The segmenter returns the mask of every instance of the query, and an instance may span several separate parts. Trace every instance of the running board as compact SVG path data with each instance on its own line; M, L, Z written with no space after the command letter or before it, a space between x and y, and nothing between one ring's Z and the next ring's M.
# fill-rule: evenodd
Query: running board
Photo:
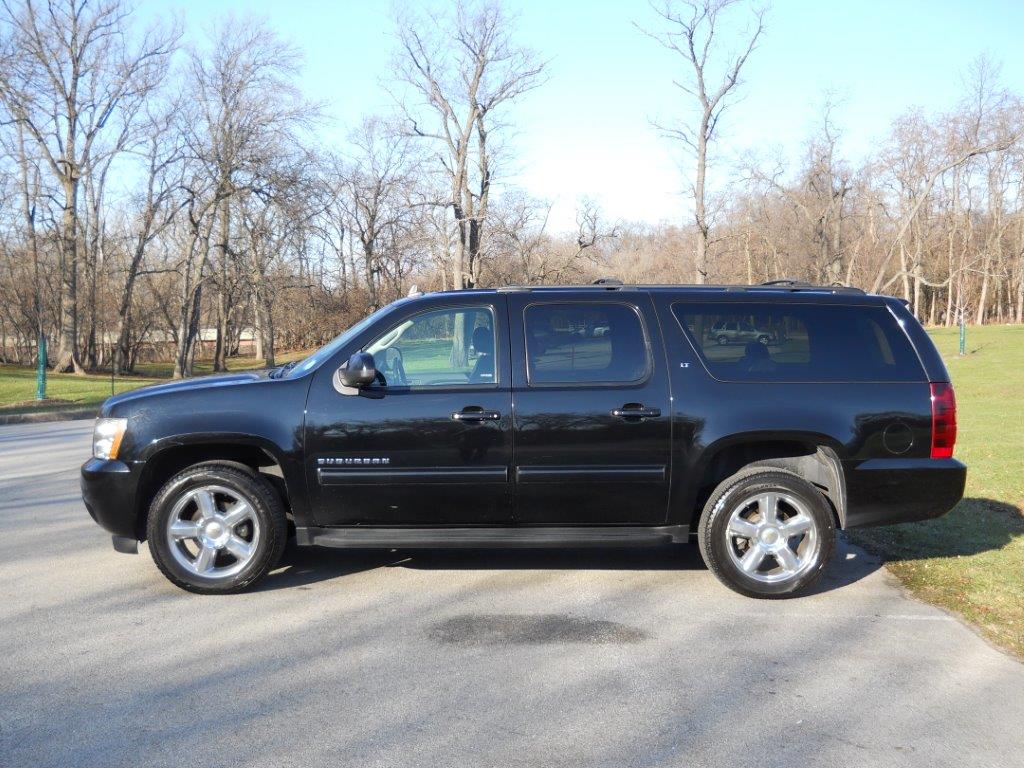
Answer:
M606 526L602 527L459 527L437 528L363 527L301 527L296 530L297 544L344 548L497 548L595 547L647 546L687 542L689 538L689 526L676 525L655 527Z

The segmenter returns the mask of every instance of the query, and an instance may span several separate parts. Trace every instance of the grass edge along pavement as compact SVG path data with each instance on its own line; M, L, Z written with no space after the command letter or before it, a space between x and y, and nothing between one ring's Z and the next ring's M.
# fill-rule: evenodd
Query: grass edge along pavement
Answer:
M1024 330L1024 326L989 326L968 328L966 353L962 358L957 354L958 329L935 329L929 332L944 358L956 392L958 408L958 437L955 456L969 465L965 499L952 512L939 519L910 524L851 530L850 539L882 557L888 569L917 597L963 616L990 641L1024 659L1024 471Z

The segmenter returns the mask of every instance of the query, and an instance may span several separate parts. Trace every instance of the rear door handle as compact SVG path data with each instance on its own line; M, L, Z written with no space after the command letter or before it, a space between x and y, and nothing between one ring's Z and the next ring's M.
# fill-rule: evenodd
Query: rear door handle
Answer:
M452 420L463 422L499 421L502 415L496 411L486 411L474 406L470 406L459 412L454 412L450 415Z
M658 408L650 408L646 407L641 404L626 404L621 408L612 410L611 415L618 418L640 420L646 418L651 418L660 417L662 411Z

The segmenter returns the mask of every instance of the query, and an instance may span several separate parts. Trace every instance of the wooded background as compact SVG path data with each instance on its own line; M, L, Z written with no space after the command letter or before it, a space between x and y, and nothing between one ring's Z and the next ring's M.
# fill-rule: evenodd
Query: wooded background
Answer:
M841 156L834 106L827 99L798 164L751 156L727 168L714 164L717 134L766 33L764 12L740 0L656 1L635 21L638 30L672 53L675 69L665 75L665 101L680 117L654 127L689 158L678 222L658 225L624 222L581 199L575 232L554 232L548 224L550 206L508 183L517 102L548 79L545 55L519 45L509 10L498 3L462 2L441 16L402 12L395 20L390 113L367 116L343 146L325 146L319 135L324 109L302 95L301 52L257 19L226 18L197 45L184 45L180 27L138 28L129 6L117 0L0 0L0 360L32 364L39 333L51 339L50 361L59 372L110 369L121 375L147 356L174 360L175 376L190 376L196 355L212 355L216 371L240 350L273 364L277 350L318 347L359 317L418 286L424 290L521 284L581 283L606 274L631 282L755 283L783 278L858 287L905 297L923 323L1024 323L1024 111L1021 96L999 84L997 62L981 57L967 71L962 99L940 115L911 110L900 116L872 156L855 164Z

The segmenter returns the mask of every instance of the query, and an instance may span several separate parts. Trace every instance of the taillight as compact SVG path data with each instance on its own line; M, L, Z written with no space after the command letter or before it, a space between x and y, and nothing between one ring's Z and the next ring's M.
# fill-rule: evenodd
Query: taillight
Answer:
M935 459L952 458L957 432L955 395L952 385L947 383L931 383L931 403L932 425L931 458Z

